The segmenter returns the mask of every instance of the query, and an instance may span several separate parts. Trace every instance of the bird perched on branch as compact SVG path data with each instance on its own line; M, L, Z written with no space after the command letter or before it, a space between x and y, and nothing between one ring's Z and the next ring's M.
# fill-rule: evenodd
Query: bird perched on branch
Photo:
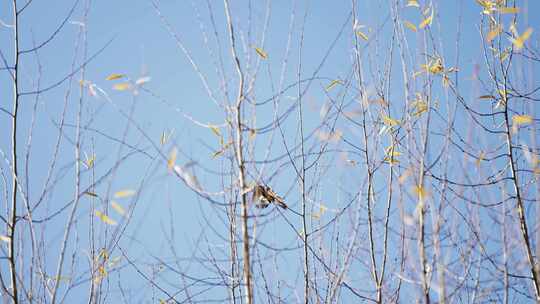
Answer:
M256 185L253 190L252 201L256 202L256 207L261 208L266 208L271 203L273 203L284 209L288 208L283 199L272 190L269 186L261 185Z

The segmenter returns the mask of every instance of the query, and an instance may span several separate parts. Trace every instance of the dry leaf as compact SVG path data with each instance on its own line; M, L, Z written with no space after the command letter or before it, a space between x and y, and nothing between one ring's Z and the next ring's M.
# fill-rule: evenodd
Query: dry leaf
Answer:
M125 77L125 74L124 74L115 73L111 74L105 78L105 79L109 81L111 80L115 80L120 79Z
M117 225L117 222L113 220L105 214L97 210L96 209L95 214L100 220L109 225Z
M419 25L419 28L422 29L432 24L432 22L434 14L434 10L432 10L431 13L431 15L423 20Z
M92 157L88 157L88 156L85 151L85 160L83 162L87 169L91 169L94 165L95 159L95 154L92 154Z
M392 127L396 126L400 124L400 121L389 117L389 116L384 115L382 116L383 122L384 124L390 127Z
M404 25L411 30L415 32L417 31L417 27L412 23L408 21L404 21Z
M410 7L420 7L420 6L417 0L408 0L407 5L405 6Z
M356 34L363 39L363 40L368 41L368 36L362 32L360 31L356 31Z
M222 136L220 131L219 127L218 127L214 125L208 125L208 129L209 127L210 129L216 136L220 137Z
M98 197L98 195L96 193L88 191L85 191L83 194L94 197Z
M125 82L123 83L119 83L114 85L113 88L114 90L123 91L130 89L131 85L129 83Z
M121 190L114 193L114 198L124 198L133 196L136 192L133 190Z
M519 125L529 124L533 122L533 118L529 115L514 115L512 118L513 124L520 126Z
M340 80L333 80L326 88L326 89L324 90L329 91L334 87L339 84L342 84L342 81Z
M479 167L481 163L485 158L485 154L482 150L476 161L476 166Z
M111 201L111 207L117 212L121 215L124 216L125 214L126 213L124 208L119 204L115 201Z
M258 55L263 59L267 59L268 57L267 53L262 49L257 47L255 47L255 50Z
M478 99L497 99L495 96L491 95L481 95L483 96L479 96Z
M526 40L528 40L533 31L532 28L529 28L521 35L520 36L516 35L514 35L518 37L514 38L511 38L510 40L513 44L517 50L518 50L522 49Z
M171 170L174 166L176 162L177 154L177 148L175 147L170 151L169 156L167 160L167 166L168 170Z
M498 8L499 13L504 14L516 14L518 13L520 9L517 7L500 7L502 8Z

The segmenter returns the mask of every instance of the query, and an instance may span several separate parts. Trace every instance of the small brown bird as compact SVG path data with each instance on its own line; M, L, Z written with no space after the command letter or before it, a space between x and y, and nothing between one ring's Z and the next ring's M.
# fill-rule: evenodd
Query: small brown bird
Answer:
M255 185L253 192L252 201L256 201L256 207L261 208L266 208L271 203L273 203L284 209L288 208L283 199L273 191L270 187L263 185Z

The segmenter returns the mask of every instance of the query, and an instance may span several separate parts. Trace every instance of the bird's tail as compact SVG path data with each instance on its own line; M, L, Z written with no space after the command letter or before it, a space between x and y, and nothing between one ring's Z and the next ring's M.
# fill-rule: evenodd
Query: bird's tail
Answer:
M287 209L288 207L284 202L282 198L280 197L276 197L275 203L280 207L284 209Z

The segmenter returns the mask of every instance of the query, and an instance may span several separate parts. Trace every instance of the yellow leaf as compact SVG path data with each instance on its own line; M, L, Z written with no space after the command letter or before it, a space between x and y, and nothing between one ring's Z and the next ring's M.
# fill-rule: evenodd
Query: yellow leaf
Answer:
M485 10L489 10L492 9L495 5L496 4L492 2L487 0L476 0L477 3L482 6Z
M412 23L408 21L404 21L404 25L411 30L415 32L417 31L417 30L416 26Z
M499 57L501 62L505 61L505 59L507 59L510 54L510 50L508 49L504 49L506 50L502 52Z
M213 153L212 158L215 158L221 155L231 146L232 142L230 142L226 144L222 147L222 149Z
M411 76L414 78L415 78L425 72L425 70L423 69L421 70L420 70L416 72Z
M516 37L519 36L516 26L515 22L512 22L509 27L509 31L513 34L512 35Z
M170 130L170 132L163 131L160 138L160 143L161 145L165 145L170 139L173 133L174 133L174 129L172 130Z
M386 155L393 157L397 157L401 155L401 153L397 151L396 151L394 146L390 146L388 147L387 147L385 151Z
M400 121L391 118L385 115L383 115L382 119L384 124L390 127L392 127L396 126L400 124Z
M511 38L510 40L513 44L517 50L518 50L522 49L526 40L528 40L533 31L532 28L528 28L523 34L516 38Z
M368 41L368 36L362 32L361 31L357 31L356 34L363 39L363 40Z
M326 87L326 91L328 91L332 89L334 87L339 84L342 84L342 81L337 79L338 80L334 80Z
M125 74L123 74L113 73L106 77L106 80L111 81L109 80L114 80L124 78L125 76Z
M419 27L421 29L425 28L427 26L431 25L432 23L434 12L434 10L432 10L431 15L423 20L420 24Z
M11 237L10 239L9 237L4 235L0 235L0 240L4 242L8 243L11 241Z
M498 36L502 31L502 27L499 25L498 25L486 35L486 40L488 43L490 42Z
M421 93L417 93L416 99L415 101L411 103L411 106L414 110L412 114L414 116L419 116L428 110L428 106L427 102L425 102L420 94Z
M385 149L385 153L386 155L383 161L392 165L395 164L399 163L399 160L396 158L401 155L401 153L397 151L396 151L394 146L390 146Z
M113 88L114 90L123 91L127 90L132 86L129 83L125 82L123 83L119 83L114 85Z
M420 7L420 6L417 0L408 0L408 2L406 6L409 7Z
M117 212L121 215L124 216L125 214L126 213L124 208L119 204L115 201L111 201L111 207Z
M502 7L497 10L502 14L517 14L519 12L519 8L517 7Z
M210 129L216 136L221 137L221 133L219 127L218 127L214 125L208 125L208 129L209 127Z
M418 196L419 200L423 200L427 195L428 194L427 191L420 185L418 185L413 187L413 192Z
M109 225L116 225L117 223L109 217L103 213L97 210L96 209L95 214L100 220Z
M133 190L121 190L114 193L114 198L124 198L133 196L136 192Z
M86 158L84 162L83 162L87 169L89 169L93 167L95 159L95 154L92 155L92 157L88 157L88 156L85 151L85 158Z
M476 161L476 166L479 167L481 163L485 158L485 154L482 150Z
M431 61L429 65L429 72L431 72L433 74L437 74L441 73L444 69L441 58L437 58L437 59Z
M529 115L514 115L512 118L512 120L514 124L519 126L520 125L529 124L533 122L533 118Z
M263 49L256 47L255 48L256 53L262 58L267 60L268 56L266 52Z
M174 166L176 161L177 155L177 148L175 147L170 151L169 156L167 162L167 166L168 170L171 170Z

